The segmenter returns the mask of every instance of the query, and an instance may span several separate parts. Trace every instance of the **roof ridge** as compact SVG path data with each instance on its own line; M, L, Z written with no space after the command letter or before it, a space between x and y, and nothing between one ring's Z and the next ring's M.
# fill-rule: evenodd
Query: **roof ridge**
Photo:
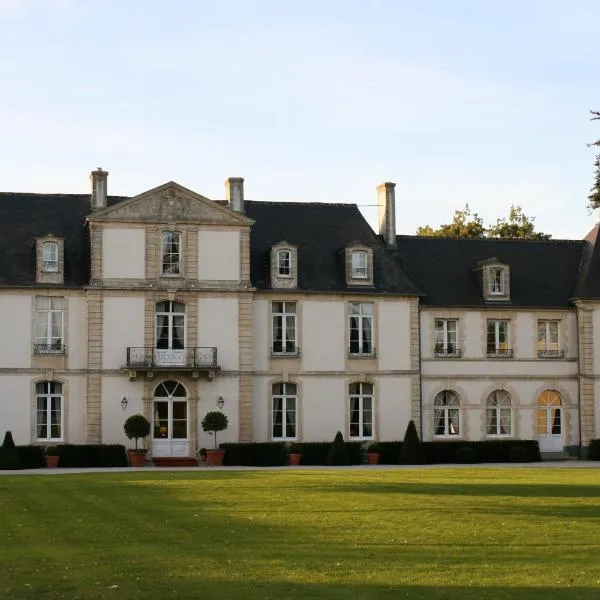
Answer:
M561 243L568 243L579 244L586 240L582 239L551 238L547 240L526 239L518 238L471 238L455 237L421 236L413 234L399 234L395 237L406 239L418 239L451 241L478 242L490 242L513 243L517 242L526 243L552 243L556 242Z
M327 202L314 202L292 201L276 201L254 200L250 200L248 199L244 201L256 204L271 205L289 205L312 206L340 206L353 207L358 208L357 203Z

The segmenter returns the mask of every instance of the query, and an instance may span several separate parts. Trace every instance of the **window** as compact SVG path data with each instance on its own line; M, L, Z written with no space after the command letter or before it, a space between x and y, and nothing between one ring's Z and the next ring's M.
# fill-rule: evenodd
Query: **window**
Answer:
M288 250L278 250L277 253L277 277L291 277L292 274L291 269L291 252Z
M161 240L162 270L161 271L162 275L181 275L181 233L168 231L162 233Z
M40 441L61 440L63 435L63 407L62 384L58 382L50 381L44 381L36 384L36 438Z
M559 342L559 320L538 320L538 338L537 342L538 358L562 358L563 353L560 349Z
M59 354L64 352L63 337L63 298L55 297L35 297L36 309L36 339L34 345L34 353L39 354Z
M453 391L445 390L437 394L434 403L434 436L460 436L460 403L457 395Z
M272 302L272 354L297 354L296 331L296 302Z
M490 436L510 436L512 432L512 412L510 395L505 390L497 390L488 395L486 406L486 433Z
M55 242L45 242L42 246L42 268L43 272L57 272L59 268L58 257L58 244Z
M292 383L277 383L272 386L272 439L295 439L297 436L297 386Z
M351 438L373 438L373 385L369 383L352 383L349 387L350 409L350 417L349 421Z
M162 301L157 304L156 313L156 349L172 349L177 350L185 348L185 305L181 303L172 301Z
M487 353L488 357L512 357L512 352L509 346L509 320L491 319L487 321Z
M351 255L351 264L352 268L351 275L353 279L368 279L368 255L366 251L353 251Z
M363 355L370 356L374 355L373 338L373 304L369 303L350 303L349 312L349 355Z
M435 347L434 352L436 356L460 356L460 351L457 346L457 319L435 319Z
M489 278L490 286L490 295L504 295L503 276L503 269L501 268L495 267L490 269Z

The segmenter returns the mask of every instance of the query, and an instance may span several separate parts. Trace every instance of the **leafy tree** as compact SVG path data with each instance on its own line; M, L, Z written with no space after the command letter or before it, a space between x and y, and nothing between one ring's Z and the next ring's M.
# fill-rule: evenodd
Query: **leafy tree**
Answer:
M203 431L214 434L214 448L217 449L217 432L227 429L228 425L228 419L226 415L219 411L209 411L204 417L201 424Z
M527 217L520 206L511 205L509 213L508 219L497 219L496 225L490 226L487 231L487 236L491 238L512 239L549 240L551 235L535 231L534 221L536 217Z
M486 229L483 224L483 220L477 213L473 213L467 203L464 209L455 211L452 223L441 225L438 229L434 229L428 225L418 228L417 232L417 236L434 237L476 238L484 238Z
M150 423L142 414L134 414L127 418L124 424L124 431L128 439L135 439L135 449L138 450L138 439L144 439L150 434Z
M594 163L594 183L590 191L588 207L590 210L600 208L600 151L596 156ZM590 111L591 115L591 120L600 120L600 111ZM600 147L600 140L595 141L587 146L593 146Z

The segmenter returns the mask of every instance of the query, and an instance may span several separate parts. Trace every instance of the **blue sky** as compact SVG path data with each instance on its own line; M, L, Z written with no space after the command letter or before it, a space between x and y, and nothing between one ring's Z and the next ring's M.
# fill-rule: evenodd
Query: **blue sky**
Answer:
M282 0L170 0L0 0L0 191L86 193L89 171L99 166L109 171L109 194L134 195L171 179L213 199L224 197L223 181L230 176L246 177L246 198L268 200L355 202L374 226L376 219L376 185L384 181L396 181L398 232L413 234L419 225L446 223L466 202L489 223L507 214L511 204L520 204L540 229L560 238L581 238L596 220L585 208L593 176L594 151L585 144L600 137L600 123L589 122L589 109L600 109L598 24L600 20L600 3L595 0L405 0L329 0L293 2Z

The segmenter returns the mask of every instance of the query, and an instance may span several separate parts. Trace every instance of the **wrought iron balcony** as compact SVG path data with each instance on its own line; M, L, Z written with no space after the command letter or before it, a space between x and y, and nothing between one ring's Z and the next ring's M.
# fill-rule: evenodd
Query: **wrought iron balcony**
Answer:
M172 369L201 370L213 370L218 368L217 361L217 347L200 347L181 349L159 349L151 347L127 347L127 361L126 368L131 370Z
M372 347L369 349L364 347L356 346L349 346L347 353L348 358L377 358L376 348Z
M564 350L538 350L538 358L545 359L564 359Z
M34 354L39 355L64 355L66 352L66 346L59 342L50 344L44 343L37 343L33 344L33 350Z
M487 348L487 358L513 358L513 350L506 348L502 349L498 348Z
M461 349L449 344L445 349L442 345L436 345L434 349L434 356L437 358L461 358Z

